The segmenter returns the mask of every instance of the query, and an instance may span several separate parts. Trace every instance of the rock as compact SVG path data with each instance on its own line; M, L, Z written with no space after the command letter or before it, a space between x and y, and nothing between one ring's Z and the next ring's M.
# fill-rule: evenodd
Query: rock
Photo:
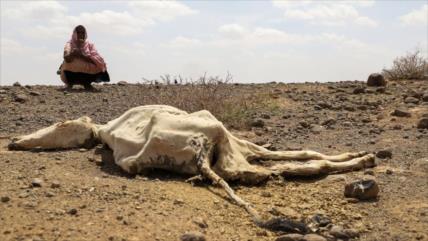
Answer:
M378 73L373 73L369 75L367 82L367 86L386 86L387 83L383 75L382 75Z
M123 86L128 85L128 82L124 81L120 81L117 83L119 86Z
M39 96L42 95L38 92L34 91L30 91L29 94L33 96Z
M422 101L424 102L428 102L428 92L425 92L422 97Z
M48 197L54 197L55 195L56 194L50 191L49 191L45 193L45 196Z
M417 124L417 128L420 129L428 129L428 118L423 118L419 120Z
M301 219L301 214L293 209L289 207L271 207L269 211L272 215L279 216L284 216L291 219L297 220Z
M305 234L301 240L302 241L327 241L327 239L317 234L306 234L306 236Z
M404 99L404 102L407 103L417 104L419 103L419 99L418 99L414 97L408 97Z
M261 119L256 119L254 120L249 124L253 127L258 127L260 128L265 126L265 122Z
M332 222L330 218L321 214L315 214L315 215L311 217L310 222L316 226L317 227L324 227L331 223Z
M261 114L261 116L260 117L264 119L269 119L272 117L270 115L266 114Z
M383 159L388 158L392 158L392 151L388 149L384 149L386 150L381 150L376 153L376 157Z
M418 172L423 172L428 173L428 158L422 158L417 160L412 163L411 169Z
M2 196L0 199L1 199L1 202L5 203L10 201L10 197L6 196Z
M71 215L76 215L78 211L76 210L78 209L72 208L68 210L67 213Z
M394 172L390 169L387 169L385 173L388 175L392 175L393 173Z
M3 89L0 89L0 95L8 94L7 93L7 91Z
M304 236L300 234L292 233L290 234L288 234L282 235L276 238L275 241L300 241L302 240Z
M39 178L34 178L31 183L31 187L41 187L43 183L43 181Z
M391 114L392 116L403 117L410 117L411 115L411 113L405 110L401 109L395 109Z
M206 241L205 235L199 232L188 232L184 234L180 237L180 240L182 241Z
M14 101L18 102L23 103L27 101L28 101L28 97L24 94L18 94L14 96Z
M373 170L369 169L368 169L364 171L364 175L370 175L374 176L375 174Z
M324 126L328 126L332 125L336 123L336 119L332 118L329 118L325 120L322 122L323 127Z
M312 126L307 122L305 121L301 121L299 122L300 126L302 126L304 128L308 128Z
M16 87L20 87L22 85L18 82L16 82L12 85Z
M174 205L180 205L184 204L184 201L181 199L175 199L173 202Z
M201 228L208 228L208 225L206 221L200 217L196 217L198 218L193 219L193 223L194 223L200 227Z
M312 125L311 131L315 134L320 134L325 128L322 126L318 125L314 125L313 127Z
M59 188L60 187L60 183L57 181L53 181L51 184L51 188Z
M330 230L329 234L330 233L333 236L339 239L344 239L346 240L351 238L355 238L359 236L359 234L356 230L352 229L344 229L340 226L334 225Z
M365 88L363 87L358 87L353 90L353 94L360 94L365 93Z
M377 183L375 179L373 177L372 179L358 180L345 184L344 193L345 197L352 198L357 198L360 200L365 200L372 199L376 198L379 192L379 188Z

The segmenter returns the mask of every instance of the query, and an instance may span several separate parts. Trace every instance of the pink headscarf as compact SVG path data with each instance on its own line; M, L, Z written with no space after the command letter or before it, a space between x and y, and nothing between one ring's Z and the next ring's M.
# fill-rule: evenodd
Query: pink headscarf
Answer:
M76 29L79 27L83 27L83 29L85 29L85 40L80 49L83 55L89 57L95 64L98 68L102 70L102 72L106 71L106 64L104 60L99 54L96 49L93 43L90 43L87 39L87 34L86 29L81 25L79 25L74 28L72 36L68 43L70 43L72 49L79 49L78 44L78 38Z

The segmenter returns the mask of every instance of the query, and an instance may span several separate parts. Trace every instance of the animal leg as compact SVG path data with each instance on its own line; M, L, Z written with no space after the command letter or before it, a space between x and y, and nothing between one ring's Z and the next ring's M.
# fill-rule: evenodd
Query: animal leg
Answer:
M355 170L362 169L368 167L373 167L375 164L375 159L373 154L369 154L362 157L352 159L352 160L341 162L335 162L327 160L311 160L307 162L303 163L292 163L278 164L271 167L270 168L273 172L284 175L302 176L306 176L323 174L327 174L337 172L341 172L351 170Z
M227 182L213 171L210 166L210 160L209 158L212 151L213 147L207 143L207 139L203 137L196 137L192 139L190 144L197 152L196 158L198 170L200 171L203 176L209 179L223 188L231 199L235 201L238 205L242 207L251 215L253 219L256 223L260 223L262 219L258 212L247 202L242 199L234 193L233 189L229 186Z
M247 141L239 140L252 152L248 156L249 159L258 159L256 158L275 160L328 160L334 162L341 162L350 160L356 158L361 157L367 154L365 151L352 153L353 152L348 152L337 155L325 155L321 153L309 150L299 151L271 151L265 148L252 143Z

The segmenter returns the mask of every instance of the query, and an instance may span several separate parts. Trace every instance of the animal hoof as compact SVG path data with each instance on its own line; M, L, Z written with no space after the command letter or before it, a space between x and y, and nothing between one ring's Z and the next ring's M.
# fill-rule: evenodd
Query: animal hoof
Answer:
M8 149L11 150L19 150L21 149L19 145L14 141L13 140L10 144L9 142Z
M374 154L369 154L367 155L366 156L364 162L364 167L370 168L376 166L375 159L375 158Z

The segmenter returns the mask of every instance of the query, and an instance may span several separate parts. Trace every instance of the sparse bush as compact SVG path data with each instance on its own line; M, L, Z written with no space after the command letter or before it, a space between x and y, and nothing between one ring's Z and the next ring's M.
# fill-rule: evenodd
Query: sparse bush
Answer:
M422 56L419 50L415 50L417 51L406 53L408 55L396 58L393 62L393 66L389 69L383 69L383 74L387 79L392 80L428 80L428 63L427 59Z
M238 129L243 129L248 128L251 120L256 111L262 108L275 109L276 103L266 92L262 90L255 92L240 85L234 85L232 76L228 73L225 78L217 77L207 77L204 75L195 81L191 79L184 79L180 77L172 77L168 75L161 76L161 80L144 81L153 91L148 91L144 94L148 104L164 104L173 106L189 112L193 112L201 110L207 110L228 126Z

